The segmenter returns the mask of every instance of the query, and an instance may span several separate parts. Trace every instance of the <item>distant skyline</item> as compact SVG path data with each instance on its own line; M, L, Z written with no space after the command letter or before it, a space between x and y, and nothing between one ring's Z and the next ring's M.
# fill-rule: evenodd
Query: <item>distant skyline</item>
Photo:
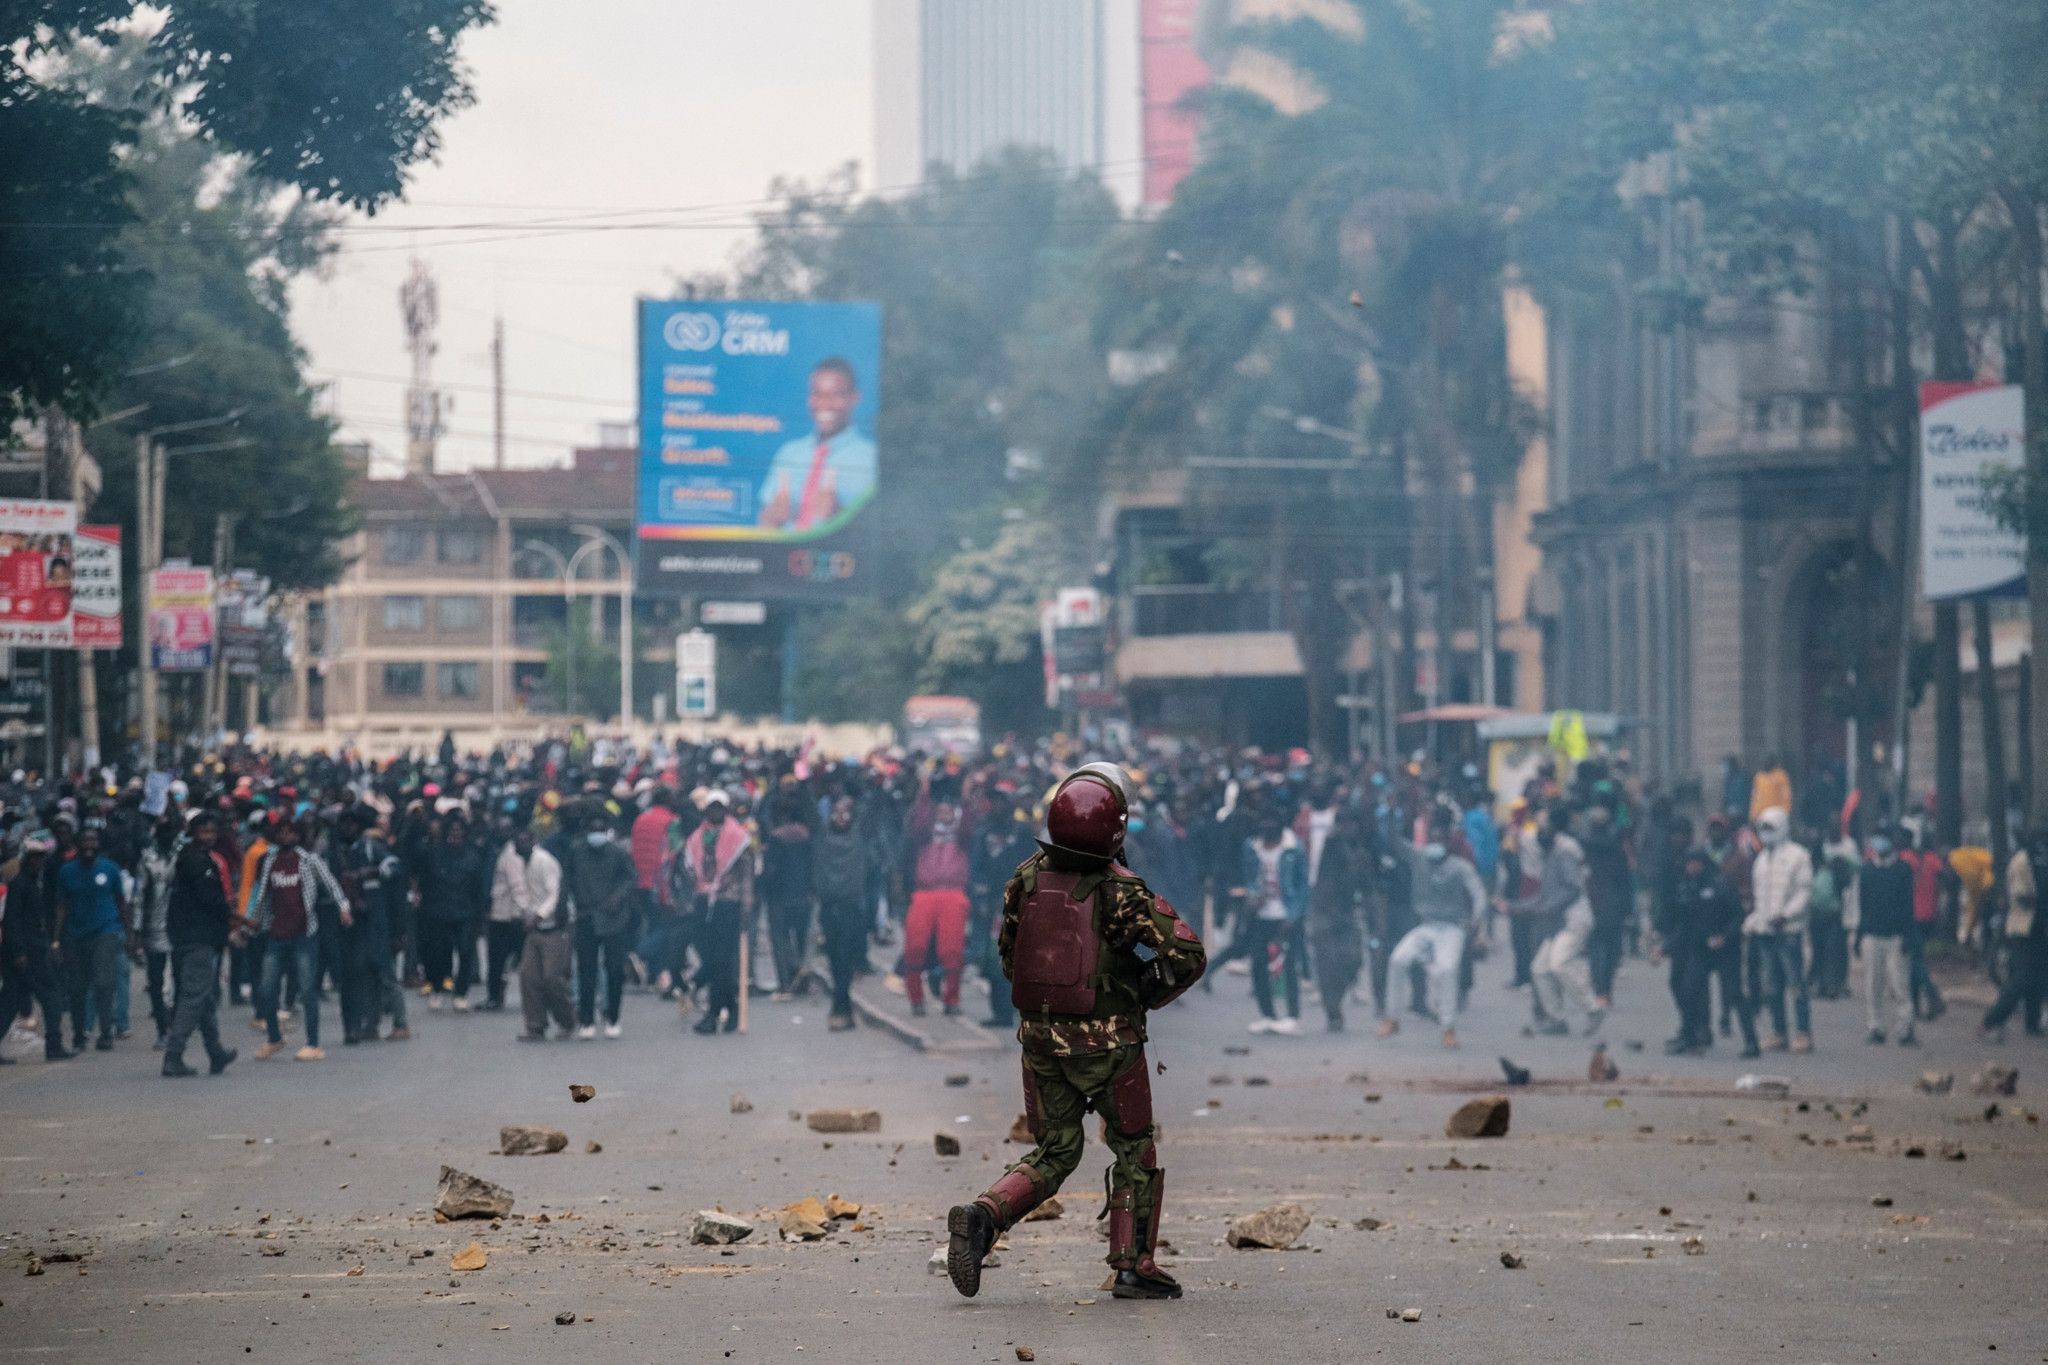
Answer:
M316 380L327 381L344 440L370 440L380 476L402 467L407 356L397 294L414 252L430 264L439 287L440 327L434 379L452 400L437 466L449 472L492 463L490 338L496 315L506 321L508 465L559 464L574 445L595 443L599 423L634 417L633 299L667 294L674 276L728 265L776 176L814 180L853 160L872 185L873 120L871 10L866 0L618 0L595 6L563 0L499 0L500 22L463 40L478 101L445 124L439 162L418 168L405 198L372 218L351 216L328 276L293 284L293 324Z

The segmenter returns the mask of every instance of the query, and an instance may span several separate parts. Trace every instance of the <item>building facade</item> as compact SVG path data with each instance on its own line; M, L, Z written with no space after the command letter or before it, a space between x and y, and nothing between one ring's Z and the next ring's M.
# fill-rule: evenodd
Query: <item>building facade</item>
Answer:
M631 553L635 452L630 449L579 449L568 468L487 470L359 481L351 497L362 523L346 547L350 566L335 586L290 608L300 650L279 728L308 736L435 740L448 728L466 735L526 733L551 710L535 692L547 665L549 638L566 627L574 601L591 604L592 629L616 650L631 568L612 547Z

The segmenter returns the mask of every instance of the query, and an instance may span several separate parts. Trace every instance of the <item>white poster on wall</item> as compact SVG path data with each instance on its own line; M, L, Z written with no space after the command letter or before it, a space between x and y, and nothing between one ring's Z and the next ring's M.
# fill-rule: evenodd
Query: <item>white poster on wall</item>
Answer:
M1927 600L1945 600L2013 590L2025 581L2025 537L2000 521L1992 505L1991 488L2004 474L2022 469L2025 457L2023 389L2015 385L1929 382L1921 386L1920 461L1922 584Z

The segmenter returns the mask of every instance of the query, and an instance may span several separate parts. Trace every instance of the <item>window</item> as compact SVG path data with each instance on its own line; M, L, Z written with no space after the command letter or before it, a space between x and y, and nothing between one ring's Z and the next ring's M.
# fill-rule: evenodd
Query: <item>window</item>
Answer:
M417 632L423 630L425 625L423 597L414 595L394 595L383 598L383 628L389 632Z
M473 662L445 662L437 665L437 692L444 699L476 698L480 693L480 664Z
M447 596L437 599L436 608L437 625L441 631L462 632L478 630L483 626L485 619L484 599L476 596Z
M388 565L408 565L418 563L425 553L426 534L423 528L410 526L388 528L382 536L383 562Z
M382 675L383 693L388 697L420 697L424 691L424 664L415 663L387 663L383 665Z
M442 564L468 565L481 563L485 555L486 536L483 531L473 528L442 529L439 536L439 559Z

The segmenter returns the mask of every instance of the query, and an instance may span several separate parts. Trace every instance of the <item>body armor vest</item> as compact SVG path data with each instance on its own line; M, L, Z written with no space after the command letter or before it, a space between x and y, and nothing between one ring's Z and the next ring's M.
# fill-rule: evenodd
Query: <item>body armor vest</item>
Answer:
M1041 868L1036 875L1035 886L1021 908L1012 961L1013 1004L1021 1013L1090 1016L1096 1013L1099 960L1103 945L1095 920L1094 889L1083 899L1072 894L1083 875Z

